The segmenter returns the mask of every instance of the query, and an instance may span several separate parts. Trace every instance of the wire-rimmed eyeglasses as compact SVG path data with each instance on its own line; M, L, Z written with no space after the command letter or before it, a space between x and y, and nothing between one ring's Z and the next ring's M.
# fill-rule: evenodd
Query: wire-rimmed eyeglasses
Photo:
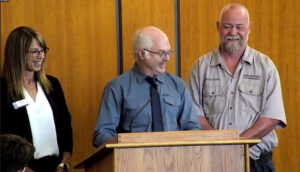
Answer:
M164 51L157 52L146 49L142 49L151 53L152 53L156 54L160 56L160 58L164 58L168 56L170 57L171 55L172 57L173 51L174 50Z

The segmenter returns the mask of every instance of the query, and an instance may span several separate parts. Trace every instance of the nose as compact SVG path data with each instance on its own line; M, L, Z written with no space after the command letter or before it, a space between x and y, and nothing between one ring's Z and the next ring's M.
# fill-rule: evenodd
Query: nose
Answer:
M44 51L41 51L39 52L37 57L40 58L44 58L46 55Z
M245 26L241 26L235 25L236 26L232 26L229 31L230 34L235 35L240 35L241 33L242 31L243 33L244 27Z
M232 35L236 35L237 33L237 28L236 27L232 27L230 30L230 34Z
M170 57L170 54L166 54L161 58L165 61L169 61Z

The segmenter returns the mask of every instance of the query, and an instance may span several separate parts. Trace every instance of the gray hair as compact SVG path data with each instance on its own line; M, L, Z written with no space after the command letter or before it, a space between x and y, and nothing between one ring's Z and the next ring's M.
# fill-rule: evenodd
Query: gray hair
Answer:
M134 58L137 60L138 53L137 52L138 50L145 49L150 49L152 47L153 41L152 43L152 38L147 34L143 32L140 30L136 32L133 38L133 50Z

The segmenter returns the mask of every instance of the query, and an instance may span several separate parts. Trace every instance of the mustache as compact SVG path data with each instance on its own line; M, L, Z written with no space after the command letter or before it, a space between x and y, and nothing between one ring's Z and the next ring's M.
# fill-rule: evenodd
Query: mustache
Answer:
M167 64L169 62L165 60L163 60L158 63L160 65Z
M227 35L223 38L226 40L240 40L243 38L239 35Z

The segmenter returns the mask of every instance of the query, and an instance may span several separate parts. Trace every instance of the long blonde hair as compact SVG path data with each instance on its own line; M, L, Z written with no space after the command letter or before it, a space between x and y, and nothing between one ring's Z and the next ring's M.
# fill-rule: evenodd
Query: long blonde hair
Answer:
M29 48L33 40L37 40L41 47L45 50L47 49L46 43L40 34L31 28L22 26L15 29L10 33L6 42L5 49L5 54L3 70L3 75L6 80L7 88L7 98L13 101L19 100L24 98L23 89L23 82L22 78L23 78L26 67L27 56ZM50 82L47 78L45 73L46 51L45 54L45 58L42 64L41 71L35 72L34 76L35 80L40 82L46 93L48 93L52 90L52 86Z

